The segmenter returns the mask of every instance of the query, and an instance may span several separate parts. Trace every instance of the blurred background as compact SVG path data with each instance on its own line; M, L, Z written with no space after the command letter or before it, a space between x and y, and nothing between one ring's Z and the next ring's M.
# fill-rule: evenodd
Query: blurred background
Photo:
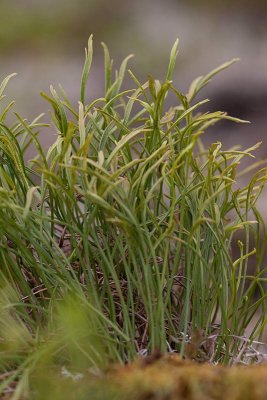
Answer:
M107 43L116 66L128 53L134 53L135 57L129 64L141 80L146 80L148 73L159 79L164 77L168 61L169 51L176 38L180 38L180 52L174 77L175 83L182 91L186 91L191 81L197 76L205 73L224 62L238 56L242 60L216 77L201 96L210 98L211 102L204 107L211 111L218 109L251 121L251 125L238 125L229 122L216 126L206 137L207 142L222 140L225 148L235 144L250 146L262 139L263 145L257 154L261 159L267 157L267 0L261 0L167 0L144 0L140 1L120 0L0 0L1 23L0 28L0 79L15 71L19 75L11 80L7 93L9 98L16 98L16 110L26 118L31 119L41 112L49 110L49 105L39 95L40 91L49 91L49 86L61 84L74 102L78 100L80 79L84 58L84 49L90 34L94 33L94 60L87 94L89 99L103 94L103 65L101 41ZM47 146L52 139L48 134L41 141Z

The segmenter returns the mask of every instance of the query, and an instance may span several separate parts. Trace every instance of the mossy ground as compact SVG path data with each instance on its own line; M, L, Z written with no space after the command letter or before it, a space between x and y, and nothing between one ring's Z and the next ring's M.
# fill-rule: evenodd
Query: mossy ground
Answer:
M73 373L64 371L58 376L48 373L46 382L42 373L42 384L41 388L37 378L38 393L36 390L34 398L42 400L47 399L63 399L122 400L212 400L222 400L226 399L237 400L265 400L267 396L267 382L266 378L267 364L258 365L226 367L219 365L202 364L183 359L177 355L168 355L155 357L151 356L137 361L126 366L114 365L107 370L104 374L91 370L84 374Z

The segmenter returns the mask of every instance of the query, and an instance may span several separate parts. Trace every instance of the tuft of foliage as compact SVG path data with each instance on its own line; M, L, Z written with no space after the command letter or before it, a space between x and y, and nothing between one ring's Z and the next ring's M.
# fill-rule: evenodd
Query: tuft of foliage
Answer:
M91 367L99 370L111 362L127 362L156 350L177 352L186 357L229 365L235 362L245 362L249 358L243 338L249 325L251 330L245 343L250 345L261 336L266 323L266 298L263 260L267 238L262 217L257 209L256 203L267 179L266 168L259 169L245 187L237 187L236 179L240 162L246 157L252 157L259 144L245 150L234 148L225 151L219 141L205 149L200 137L208 127L223 119L245 123L222 112L199 112L207 100L195 101L196 96L212 77L232 64L234 60L193 81L186 95L177 90L171 80L177 56L178 41L173 45L165 80L161 81L151 78L142 85L132 71L128 71L136 87L129 90L121 90L129 57L123 61L118 71L113 75L112 61L107 47L103 43L105 66L105 96L86 104L86 86L92 60L93 45L91 36L88 43L78 106L73 105L61 87L58 92L51 86L49 95L41 94L53 107L52 120L57 137L46 153L38 140L39 129L48 129L37 117L31 124L16 113L16 122L11 126L5 121L13 101L2 110L0 117L0 260L1 264L0 329L0 391L15 391L15 398L27 397L35 381L45 380L45 372L48 367L57 374L63 369L76 371ZM28 161L26 155L29 147L35 148L36 157ZM11 74L0 85L1 100ZM236 242L240 255L233 256L232 248ZM235 237L240 229L244 233L241 241ZM168 106L167 95L172 96L173 106ZM256 350L251 361L258 359Z

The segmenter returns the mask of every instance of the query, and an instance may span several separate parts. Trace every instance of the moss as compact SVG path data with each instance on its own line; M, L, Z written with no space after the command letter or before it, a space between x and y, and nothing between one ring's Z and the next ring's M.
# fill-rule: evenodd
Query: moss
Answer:
M189 361L182 360L179 356L165 356L152 363L147 364L141 361L138 361L130 365L123 367L114 367L108 371L105 376L93 384L96 393L99 386L102 388L102 399L109 399L109 392L117 395L118 399L139 400L150 400L154 399L161 400L207 400L212 399L221 400L225 399L238 400L262 400L267 398L267 383L266 379L267 365L252 366L240 367L242 366L230 367L217 366L206 364L200 364ZM91 387L90 391L91 395L95 392Z
M125 366L119 365L111 365L103 374L92 369L82 374L82 379L73 379L74 375L68 377L51 370L44 375L43 371L31 389L32 396L30 398L36 400L56 399L69 400L83 399L98 400L226 400L265 400L267 396L267 383L266 378L267 364L258 365L226 367L219 365L214 365L184 360L179 355L166 355L149 362L145 357Z

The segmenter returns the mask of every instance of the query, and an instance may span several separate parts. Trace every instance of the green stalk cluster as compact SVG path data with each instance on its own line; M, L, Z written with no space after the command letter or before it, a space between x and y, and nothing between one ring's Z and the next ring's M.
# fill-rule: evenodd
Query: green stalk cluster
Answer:
M132 360L139 354L150 353L156 350L178 352L185 356L228 364L245 357L243 336L250 325L249 343L261 337L266 321L266 297L263 259L266 246L265 226L256 204L266 181L266 168L259 169L260 163L254 165L258 170L245 187L238 187L238 170L243 157L251 157L258 145L242 151L236 147L226 151L218 141L205 149L200 138L208 127L223 119L244 122L220 112L200 112L207 100L195 101L196 96L212 77L232 64L233 60L214 70L206 76L195 79L186 95L176 89L172 81L178 46L177 40L171 51L166 77L162 82L151 77L143 85L131 70L127 70L134 83L134 89L121 91L129 56L114 74L108 48L103 43L105 66L105 96L86 104L86 87L93 56L92 36L90 37L81 81L80 100L76 108L61 87L59 93L51 86L50 95L41 94L53 107L52 120L57 137L46 153L38 140L38 131L48 129L38 118L29 123L17 114L15 125L7 126L6 117L14 102L8 104L0 114L0 263L1 267L0 326L0 370L6 376L0 390L7 388L10 382L17 381L16 393L25 395L29 387L30 376L38 374L48 364L57 370L62 366L73 368L91 367L100 368L111 362L124 362ZM26 151L35 147L35 158L27 160ZM1 101L8 80L10 75L0 85ZM232 249L237 242L240 255L234 257ZM168 107L168 94L174 99L172 107ZM237 240L238 231L242 231L242 240Z

